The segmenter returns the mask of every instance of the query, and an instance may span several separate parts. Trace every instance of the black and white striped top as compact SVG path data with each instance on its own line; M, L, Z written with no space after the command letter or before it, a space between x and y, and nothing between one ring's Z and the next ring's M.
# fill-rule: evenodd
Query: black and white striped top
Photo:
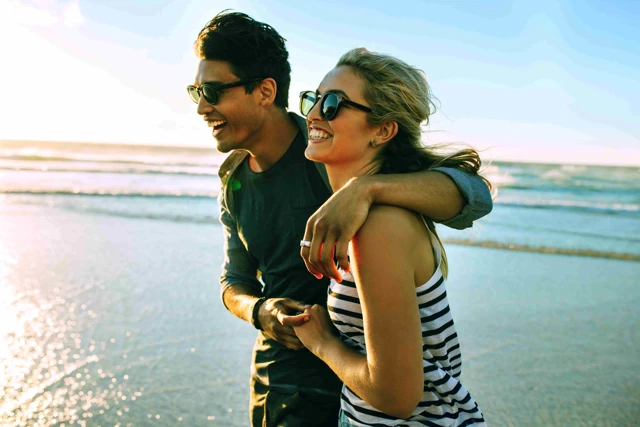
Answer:
M434 235L429 231L438 266L434 274L427 282L416 289L422 325L424 388L422 399L409 419L400 419L388 415L379 411L361 399L344 384L342 391L341 408L353 426L456 426L485 425L482 413L474 399L460 382L461 366L461 352L445 289L445 280L440 267L442 256L439 243ZM344 273L342 284L331 280L328 292L328 308L330 317L333 323L340 332L342 341L365 355L366 351L362 312L356 286L350 273Z

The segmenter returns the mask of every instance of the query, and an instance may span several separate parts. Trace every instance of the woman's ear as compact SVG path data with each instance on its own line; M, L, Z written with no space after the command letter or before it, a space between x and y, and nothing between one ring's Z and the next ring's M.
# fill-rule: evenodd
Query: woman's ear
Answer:
M396 121L388 121L381 125L376 135L376 139L377 145L382 145L394 138L398 132L398 126Z
M272 78L267 78L261 81L254 91L258 91L260 103L264 105L274 104L277 91L277 85L276 81Z

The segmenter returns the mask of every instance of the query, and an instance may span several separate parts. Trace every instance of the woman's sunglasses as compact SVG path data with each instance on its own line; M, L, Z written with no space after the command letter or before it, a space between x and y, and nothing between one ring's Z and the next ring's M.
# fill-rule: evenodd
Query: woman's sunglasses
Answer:
M335 118L342 104L343 105L348 105L359 109L366 112L373 112L370 108L360 104L351 101L346 98L331 92L328 92L319 97L315 91L304 91L300 93L300 111L303 116L307 117L309 113L318 101L320 101L320 114L323 119L329 121Z
M236 82L227 84L211 83L205 83L198 87L191 85L187 86L187 91L190 97L195 103L199 102L201 95L210 105L215 105L218 103L220 95L224 90L257 82L264 80L264 78L256 78L252 79L242 80Z

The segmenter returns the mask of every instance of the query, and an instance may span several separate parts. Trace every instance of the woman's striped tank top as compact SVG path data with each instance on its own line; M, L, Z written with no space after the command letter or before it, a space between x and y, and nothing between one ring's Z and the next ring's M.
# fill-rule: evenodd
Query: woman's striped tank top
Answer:
M422 325L424 388L422 399L409 419L400 419L384 414L362 400L344 384L341 399L341 408L353 426L456 426L485 425L482 413L474 399L460 382L462 358L456 331L446 295L445 280L440 267L442 255L439 243L434 235L429 231L431 241L438 266L434 274L427 282L416 289ZM341 284L331 280L328 292L328 307L330 318L338 330L343 341L365 355L366 351L362 312L356 286L350 273L345 273Z

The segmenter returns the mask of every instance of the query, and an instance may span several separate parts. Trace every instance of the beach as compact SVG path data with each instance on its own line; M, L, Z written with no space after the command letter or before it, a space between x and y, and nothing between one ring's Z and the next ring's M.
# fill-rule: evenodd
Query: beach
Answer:
M62 146L0 147L0 384L0 425L15 426L83 425L88 426L247 426L250 358L256 330L226 312L220 300L218 279L223 255L222 231L217 218L218 156L203 156L203 150L162 151L151 148ZM462 383L472 392L491 426L634 426L640 418L640 280L640 210L638 169L504 163L491 166L491 177L501 188L492 213L465 232L438 227L449 257L448 296L462 347L463 363Z
M0 205L2 317L2 372L4 385L0 415L1 425L53 425L72 421L85 425L201 425L246 426L250 351L256 331L227 312L221 305L217 280L222 259L221 230L219 226L84 214L42 206ZM491 425L557 425L632 426L640 417L640 362L638 262L559 255L537 254L451 245L447 247L452 272L447 287L463 350L463 382L476 398Z

